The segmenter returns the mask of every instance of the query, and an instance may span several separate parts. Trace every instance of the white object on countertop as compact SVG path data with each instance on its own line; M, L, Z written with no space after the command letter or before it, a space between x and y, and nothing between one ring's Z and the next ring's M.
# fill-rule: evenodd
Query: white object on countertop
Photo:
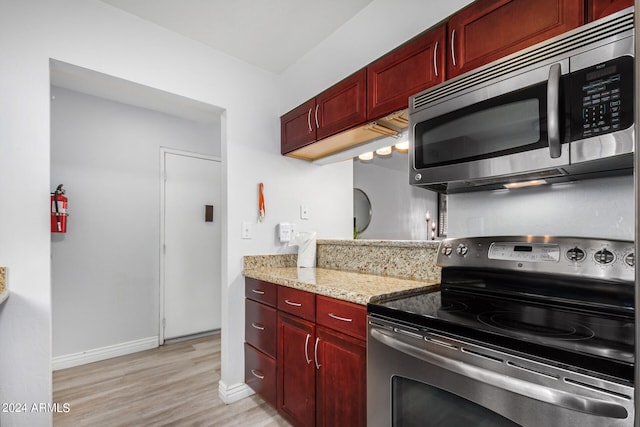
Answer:
M289 246L298 246L297 267L306 267L310 268L315 267L316 253L316 232L298 232L289 243Z

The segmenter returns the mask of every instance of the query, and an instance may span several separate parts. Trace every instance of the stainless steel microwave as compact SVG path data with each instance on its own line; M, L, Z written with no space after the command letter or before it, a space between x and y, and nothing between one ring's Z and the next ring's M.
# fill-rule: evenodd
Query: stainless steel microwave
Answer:
M549 183L628 173L633 172L634 130L634 50L633 7L589 24L477 69L410 97L410 184L445 193L454 193L532 184Z

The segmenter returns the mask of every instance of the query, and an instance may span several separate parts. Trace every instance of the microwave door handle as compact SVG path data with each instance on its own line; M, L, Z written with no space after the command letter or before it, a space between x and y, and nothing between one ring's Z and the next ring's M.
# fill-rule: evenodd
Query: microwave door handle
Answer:
M557 158L561 156L560 132L559 125L559 109L561 66L558 62L549 68L549 75L547 89L547 128L549 149L551 158Z

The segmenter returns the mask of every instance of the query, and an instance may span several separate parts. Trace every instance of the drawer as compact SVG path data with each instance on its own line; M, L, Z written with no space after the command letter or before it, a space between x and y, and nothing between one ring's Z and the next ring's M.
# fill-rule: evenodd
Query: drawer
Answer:
M278 290L278 303L277 308L283 311L311 321L315 321L315 294L288 287L280 286Z
M268 355L272 357L276 357L277 340L276 342L277 320L276 309L254 301L247 299L245 301L245 341Z
M250 345L245 343L245 383L251 388L275 409L277 405L277 393L276 363L275 359L271 358L257 350Z
M367 312L365 306L344 301L333 298L318 295L316 300L317 310L316 323L354 337L366 340L366 318Z
M245 297L252 300L256 301L275 307L277 303L277 293L278 285L268 282L247 277L245 277Z

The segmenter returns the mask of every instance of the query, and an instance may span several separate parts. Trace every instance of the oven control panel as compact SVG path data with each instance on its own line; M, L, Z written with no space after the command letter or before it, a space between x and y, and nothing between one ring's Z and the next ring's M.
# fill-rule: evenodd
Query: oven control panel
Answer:
M440 267L454 267L495 268L528 271L546 272L558 274L577 275L633 281L635 273L635 260L634 245L633 241L594 239L575 237L522 236L501 236L497 237L464 238L448 239L441 242L437 262Z

